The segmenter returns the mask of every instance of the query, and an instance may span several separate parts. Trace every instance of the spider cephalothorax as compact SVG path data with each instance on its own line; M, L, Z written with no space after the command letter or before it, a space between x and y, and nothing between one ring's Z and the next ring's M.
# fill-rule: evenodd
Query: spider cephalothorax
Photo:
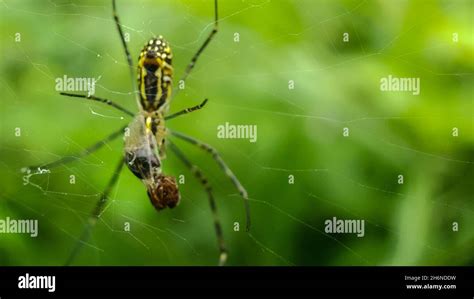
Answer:
M179 203L180 196L176 182L173 178L162 174L162 160L165 159L164 131L159 129L164 127L160 126L154 128L153 123L153 119L160 119L160 114L155 117L138 115L129 126L129 134L124 139L125 146L124 147L125 151L124 158L126 164L133 174L143 182L147 189L147 194L152 204L158 211L167 207L173 208Z

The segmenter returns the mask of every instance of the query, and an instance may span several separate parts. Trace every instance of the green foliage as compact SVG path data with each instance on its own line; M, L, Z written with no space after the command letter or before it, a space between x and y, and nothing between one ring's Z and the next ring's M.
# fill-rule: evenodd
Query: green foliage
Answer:
M473 68L473 1L313 1L224 0L219 2L220 30L186 82L186 88L172 101L171 113L197 104L209 97L205 109L168 121L167 126L211 144L218 150L249 192L253 225L249 236L244 230L245 214L240 197L209 155L192 146L176 140L183 151L206 172L214 188L229 253L229 265L474 265L474 220L473 187L474 175ZM56 77L100 77L95 95L110 99L137 112L125 58L112 16L110 1L4 1L0 7L0 63L2 95L0 102L0 218L39 219L39 237L0 234L0 265L63 265L123 150L122 141L115 141L89 157L30 178L31 184L23 185L21 167L45 163L76 152L108 135L130 120L117 111L103 105L60 96L55 89ZM217 263L217 245L206 193L181 163L170 153L164 163L164 172L174 175L184 174L187 182L180 186L182 201L178 208L157 213L149 202L143 184L125 169L90 239L77 258L76 265L213 265ZM213 1L116 1L125 32L130 35L129 47L135 63L142 45L153 35L162 35L173 45L176 82L212 27ZM325 219L365 219L365 237L359 238L352 234L325 234ZM217 138L217 126L225 123L258 125L258 141ZM380 79L388 76L421 78L420 96L406 92L381 92ZM234 222L240 222L241 231L234 233ZM76 175L76 184L70 184L70 174ZM452 136L453 127L459 128L459 136ZM343 33L349 33L349 42L343 42ZM21 42L15 42L15 33L21 33ZM350 136L343 137L344 127L349 128ZM130 223L130 232L124 231L124 222ZM289 174L295 177L294 185L288 183ZM21 128L21 137L15 136L15 128ZM457 222L460 230L453 232L453 222ZM453 33L458 33L458 42L453 41ZM292 79L295 89L288 89ZM403 184L397 182L402 174Z

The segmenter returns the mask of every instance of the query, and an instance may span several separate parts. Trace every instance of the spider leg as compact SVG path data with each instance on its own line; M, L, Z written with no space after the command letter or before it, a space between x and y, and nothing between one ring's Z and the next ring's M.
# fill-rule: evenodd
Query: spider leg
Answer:
M165 117L165 120L169 120L179 116L185 114L198 110L204 107L205 104L207 103L208 99L205 99L201 104L188 108L184 109L180 111Z
M74 94L70 93L60 92L61 95L66 96L80 98L84 98L88 100L91 100L100 102L111 106L121 111L130 116L136 116L132 112L115 103L110 100L89 95Z
M68 163L76 160L86 156L96 151L102 147L107 143L115 139L122 134L126 126L124 126L98 142L86 148L73 156L66 156L52 162L45 164L38 165L34 166L24 167L21 172L26 172L37 169L51 169L60 165Z
M200 148L209 153L221 168L224 173L230 178L232 182L235 187L239 192L241 196L244 200L244 204L246 216L246 230L249 231L251 223L249 202L248 199L248 194L246 190L232 171L227 165L215 148L196 139L178 132L168 130L171 134Z
M197 62L198 59L202 53L206 48L213 38L218 31L218 7L217 0L215 0L214 3L215 16L214 17L214 24L213 29L208 36L204 42L192 58L190 62L187 66L183 75L180 81L180 82L184 82L185 81ZM175 92L175 96L178 93L179 89Z
M91 232L102 212L106 202L109 194L117 182L122 169L124 164L124 160L125 159L121 158L113 174L95 207L92 211L87 223L79 239L76 243L67 260L65 265L70 265L79 252L83 245L86 243L90 236Z
M220 253L219 258L219 266L223 266L227 259L227 252L224 241L221 224L218 216L216 203L212 193L212 189L207 179L199 168L191 162L177 146L173 143L167 139L167 144L169 145L171 150L191 171L203 186L206 191L208 195L211 211L213 216L215 229L219 248Z
M125 53L126 57L129 67L130 74L131 76L132 82L134 82L134 75L133 64L131 56L126 42L124 36L122 29L122 26L119 19L116 7L116 1L112 0L113 18L114 16L115 23L119 33L120 37Z

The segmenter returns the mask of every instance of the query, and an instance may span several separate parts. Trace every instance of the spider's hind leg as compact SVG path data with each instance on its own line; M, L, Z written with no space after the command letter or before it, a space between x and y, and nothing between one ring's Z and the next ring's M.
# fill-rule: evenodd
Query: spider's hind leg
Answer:
M191 60L187 66L183 75L181 78L180 82L185 82L187 78L195 66L199 58L204 51L213 39L216 34L217 34L218 30L218 1L214 0L214 19L213 28L206 39L198 50L194 55ZM175 97L176 95L180 89L177 89L175 93Z

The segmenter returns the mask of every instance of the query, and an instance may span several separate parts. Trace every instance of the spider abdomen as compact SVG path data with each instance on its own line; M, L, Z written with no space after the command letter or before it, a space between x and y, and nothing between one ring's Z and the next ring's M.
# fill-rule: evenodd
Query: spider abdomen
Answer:
M157 111L167 102L171 95L173 69L172 66L172 53L168 42L161 37L153 38L145 45L140 54L138 65L138 86L140 97L140 102L143 109L149 112Z

